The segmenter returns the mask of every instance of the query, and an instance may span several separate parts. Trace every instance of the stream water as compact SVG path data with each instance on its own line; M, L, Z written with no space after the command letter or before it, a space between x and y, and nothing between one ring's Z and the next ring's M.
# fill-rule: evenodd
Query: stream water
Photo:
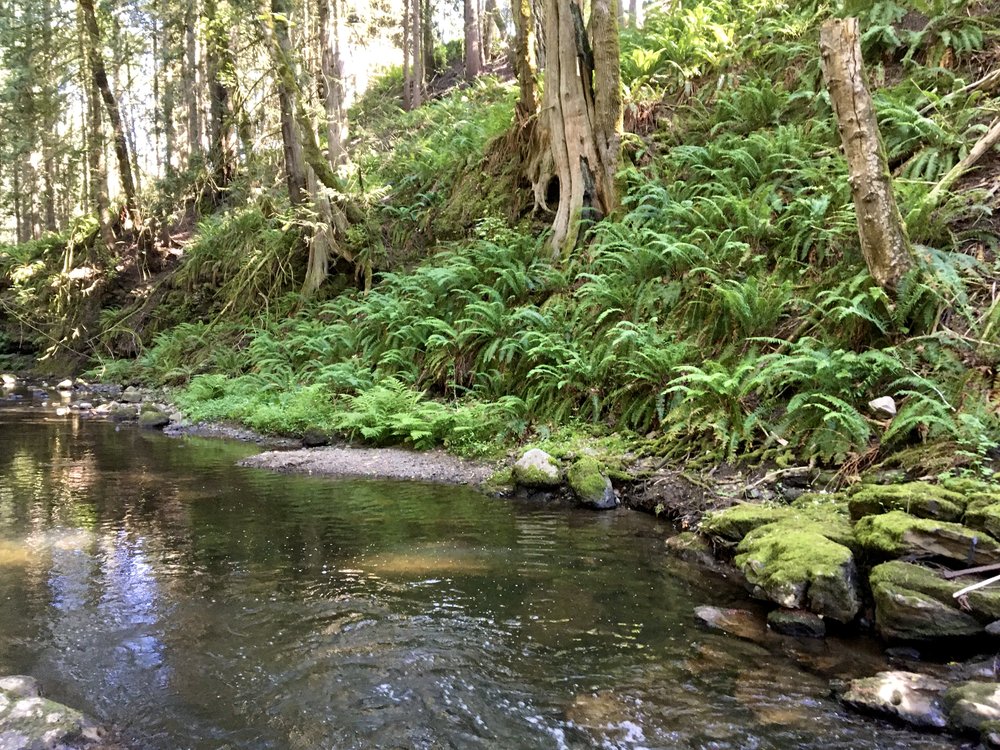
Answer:
M403 483L342 481L279 475L234 466L255 447L221 440L178 438L57 413L28 398L0 400L0 674L27 673L39 679L47 695L116 726L133 747L152 750L294 748L930 748L958 746L946 737L923 736L846 712L830 696L830 679L873 672L885 664L875 643L786 641L773 650L697 628L691 616L696 604L730 604L740 596L728 583L665 557L664 540L671 528L653 518L624 510L602 514L488 498L468 489Z

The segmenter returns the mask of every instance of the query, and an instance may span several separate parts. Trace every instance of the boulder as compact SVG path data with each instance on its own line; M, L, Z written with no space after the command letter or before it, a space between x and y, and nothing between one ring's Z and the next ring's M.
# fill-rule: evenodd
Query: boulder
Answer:
M513 475L516 483L525 487L537 489L556 489L562 484L561 470L557 461L547 453L539 449L532 449L525 452L513 467Z
M849 507L851 517L855 519L899 509L917 517L948 521L957 521L961 519L964 510L965 500L962 494L923 482L913 482L899 485L863 485L850 496Z
M140 390L132 386L128 386L122 393L119 398L119 400L126 403L135 404L141 403L143 400L143 395Z
M96 750L109 747L105 740L105 731L78 711L41 697L36 682L30 677L14 676L0 678L0 748L8 750Z
M698 623L710 629L717 630L736 637L759 643L767 639L767 628L762 618L748 610L729 608L725 608L703 605L695 608L694 613L695 618Z
M770 629L780 634L794 637L823 638L826 634L826 628L824 620L814 613L804 610L777 609L768 614L767 622Z
M845 691L840 696L840 700L848 707L868 713L900 720L917 727L931 729L944 729L948 724L943 696L948 684L930 676L904 671L885 671L871 677L852 680Z
M748 533L761 526L772 523L787 517L790 512L789 508L784 506L763 505L750 503L740 503L724 510L706 514L700 526L702 532L731 542L737 542L743 539Z
M747 535L738 547L735 562L746 578L754 596L772 601L787 609L807 608L816 614L842 622L851 622L861 607L854 556L849 548L832 541L813 528L798 528L791 524L775 523L760 527Z
M990 588L982 589L965 595L961 606L952 595L967 584L967 580L947 581L926 567L900 561L893 561L874 567L869 578L876 609L876 626L884 637L912 640L959 637L984 633L985 624L1000 618L1000 591Z
M567 481L577 500L583 506L597 510L603 510L615 508L619 504L610 480L603 472L603 468L597 460L588 456L583 456L576 461L567 472Z
M964 524L970 528L986 532L994 537L1000 537L1000 501L986 504L974 503L967 511L964 518Z
M168 425L171 421L170 415L164 411L157 409L143 409L139 415L139 425L144 428L151 429L161 429Z
M72 379L65 379L56 384L56 390L61 391L72 391L74 387L74 383Z
M964 527L960 524L915 517L902 511L894 511L880 515L863 517L855 524L854 533L860 545L869 552L892 557L910 556L943 558L970 565L982 565L1000 561L1000 543L985 533Z
M717 564L711 544L700 534L693 532L682 532L667 539L666 546L669 554L688 563L714 568Z
M121 422L135 420L138 416L138 410L136 405L132 404L125 404L116 402L112 402L109 406L107 414L112 421Z
M0 374L0 383L3 387L8 388L14 388L17 384L17 378L13 375L8 373Z
M944 693L943 699L948 715L948 725L957 732L988 733L997 729L996 722L1000 722L1000 683L972 681L953 686Z

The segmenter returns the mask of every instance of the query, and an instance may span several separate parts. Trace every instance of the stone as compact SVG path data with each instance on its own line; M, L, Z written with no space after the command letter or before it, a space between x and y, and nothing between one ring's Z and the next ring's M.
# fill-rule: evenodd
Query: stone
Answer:
M567 481L579 504L595 510L605 510L615 508L618 504L618 500L610 480L603 472L603 468L597 460L589 456L583 456L576 461L567 472Z
M986 532L994 537L1000 537L1000 502L986 504L975 503L968 509L963 520L964 524L970 528Z
M862 485L852 493L848 502L851 518L856 520L869 515L875 515L894 510L900 510L914 516L945 521L957 521L961 519L965 506L964 496L935 485L921 482L914 482L900 485Z
M875 604L877 629L885 637L912 640L922 640L977 635L984 632L984 624L1000 618L1000 592L987 588L964 595L964 608L952 595L967 584L966 580L947 581L926 567L901 561L892 561L877 566L872 570L869 579Z
M796 528L790 524L776 523L760 527L747 535L739 545L735 562L751 587L752 595L772 601L787 609L807 609L816 614L846 623L853 620L860 608L860 594L857 583L857 573L853 553L848 547L832 541L812 528Z
M6 388L14 388L17 384L17 378L13 375L8 373L0 374L0 383Z
M902 511L893 511L881 515L867 516L859 520L855 526L854 533L860 545L868 552L893 557L911 556L943 558L972 566L1000 562L1000 543L985 533L967 528L959 524L914 517Z
M139 425L144 428L151 429L161 429L170 423L170 416L166 412L155 409L143 409L139 415Z
M143 402L143 395L140 390L132 386L128 386L120 396L119 400L126 403L137 404Z
M900 720L917 727L929 729L944 729L948 724L943 695L948 686L945 682L929 676L905 671L884 671L871 677L852 680L845 691L839 696L841 701L850 708L868 713Z
M74 387L74 383L72 379L65 379L56 384L56 390L61 391L72 391Z
M302 436L301 440L303 447L320 447L329 445L331 442L331 437L326 433L316 430L307 430ZM173 421L180 421L180 419L174 419L172 415Z
M729 541L736 542L740 541L750 532L759 527L782 519L788 516L790 511L787 507L746 503L740 503L724 510L708 513L702 521L700 528L703 533Z
M993 682L970 681L951 687L944 694L944 703L948 716L948 725L956 731L977 733L994 730L993 722L1000 722L1000 684Z
M823 638L826 634L826 628L824 620L817 615L806 610L798 610L778 609L770 612L767 618L767 623L771 630L780 634L794 637Z
M106 732L80 712L61 704L42 698L39 694L37 683L30 677L14 676L0 678L0 747L4 750L97 750L111 747L105 742Z
M767 630L766 625L762 618L748 610L732 608L722 608L706 605L695 607L694 615L697 622L710 629L717 630L736 637L758 643L764 641L767 637Z
M525 452L519 460L513 465L513 474L516 483L525 487L539 489L554 489L560 487L562 483L561 470L557 461L547 453L539 449L532 449Z
M109 407L107 414L111 420L117 422L130 421L135 420L138 416L138 410L135 404L125 404L116 402L112 402Z
M695 532L681 532L667 539L666 544L669 555L686 562L707 567L715 567L717 563L712 547L706 538Z
M989 635L996 637L1000 636L1000 620L996 620L988 624L985 628L985 632Z
M897 412L897 407L894 399L889 396L884 396L872 400L868 402L869 408L876 412L880 412L889 416L895 416Z

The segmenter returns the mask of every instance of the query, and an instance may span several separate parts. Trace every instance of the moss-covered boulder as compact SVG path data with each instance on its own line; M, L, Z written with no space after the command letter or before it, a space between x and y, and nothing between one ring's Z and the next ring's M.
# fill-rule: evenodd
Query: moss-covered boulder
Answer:
M996 502L982 505L976 505L966 512L964 520L964 524L970 528L983 531L994 537L1000 537L1000 502Z
M735 562L749 583L754 596L772 601L788 609L808 609L817 614L842 622L852 621L861 606L854 557L850 549L829 539L813 528L800 529L789 523L778 522L759 527L748 534L738 546Z
M967 682L949 688L944 694L943 700L948 716L948 725L957 732L980 733L995 731L996 722L1000 722L1000 684L993 682Z
M854 527L854 535L863 549L874 554L897 558L906 555L943 558L971 565L981 565L1000 561L1000 543L984 532L968 528L960 524L915 517L901 511L893 511L882 515L868 516L860 519Z
M965 497L960 493L951 491L939 486L921 482L914 482L898 485L863 485L852 493L848 502L851 518L856 519L895 510L900 510L917 517L948 521L957 521L961 519L965 504Z
M36 683L32 678L23 676L0 677L0 748L15 750L100 750L112 747L106 740L106 731L76 710L41 697Z
M666 545L669 555L685 562L714 568L717 564L712 546L703 535L693 532L682 532L666 540Z
M912 640L922 640L983 634L985 625L995 620L1000 612L1000 591L990 588L982 589L966 594L961 606L952 595L968 584L967 580L945 580L929 568L901 561L893 561L874 567L869 578L876 609L876 626L885 637Z
M583 456L573 463L567 473L567 481L579 504L597 510L611 509L617 506L618 501L610 480L604 473L601 463L591 456Z
M522 486L535 489L555 489L562 485L562 473L558 462L551 455L539 449L532 449L525 452L513 467L513 476L516 483Z
M739 542L750 532L757 528L777 521L787 517L791 512L788 507L745 503L740 503L724 510L706 514L700 525L701 532L726 541Z

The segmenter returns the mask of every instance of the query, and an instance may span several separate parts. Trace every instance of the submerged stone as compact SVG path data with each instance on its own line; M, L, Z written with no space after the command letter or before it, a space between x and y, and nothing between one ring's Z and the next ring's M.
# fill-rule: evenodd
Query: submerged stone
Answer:
M539 449L532 449L525 452L519 460L513 465L513 475L516 483L527 488L548 489L558 488L562 484L561 472L558 462L551 455Z
M37 684L32 678L23 676L0 678L0 747L4 750L97 750L109 747L104 740L105 731L78 711L58 703L40 697Z
M574 463L567 472L567 481L578 501L581 505L597 510L611 509L617 506L618 501L610 480L603 472L603 468L597 460L589 456L583 456Z
M797 610L777 609L769 613L767 619L768 626L774 631L784 635L796 637L823 638L826 634L826 628L824 620L814 613L804 610Z
M711 567L715 567L716 561L712 547L705 537L695 532L682 532L666 540L667 550L672 556L689 563Z
M960 524L914 517L902 511L893 511L885 514L864 517L855 524L854 533L861 546L867 551L888 556L901 556L908 555L941 557L970 565L981 565L1000 561L1000 543L985 533L964 527Z
M829 539L812 528L796 529L791 524L775 523L760 527L746 536L739 546L735 562L751 585L753 595L772 601L787 609L806 608L815 613L842 622L852 621L861 606L854 557L850 549Z
M942 696L947 687L946 682L921 674L903 671L885 671L872 677L852 680L840 697L843 703L853 709L900 720L920 728L943 729L948 723Z
M701 624L711 629L718 630L733 636L758 643L766 639L767 635L766 625L761 617L748 610L731 608L722 608L705 605L696 607L694 611L695 619Z
M913 482L899 485L864 485L852 494L849 500L850 515L854 519L895 510L900 510L918 517L949 521L958 521L961 517L966 503L962 494L923 482Z
M169 424L171 420L170 415L166 412L155 409L143 409L139 415L139 425L144 428L153 429L161 429Z

